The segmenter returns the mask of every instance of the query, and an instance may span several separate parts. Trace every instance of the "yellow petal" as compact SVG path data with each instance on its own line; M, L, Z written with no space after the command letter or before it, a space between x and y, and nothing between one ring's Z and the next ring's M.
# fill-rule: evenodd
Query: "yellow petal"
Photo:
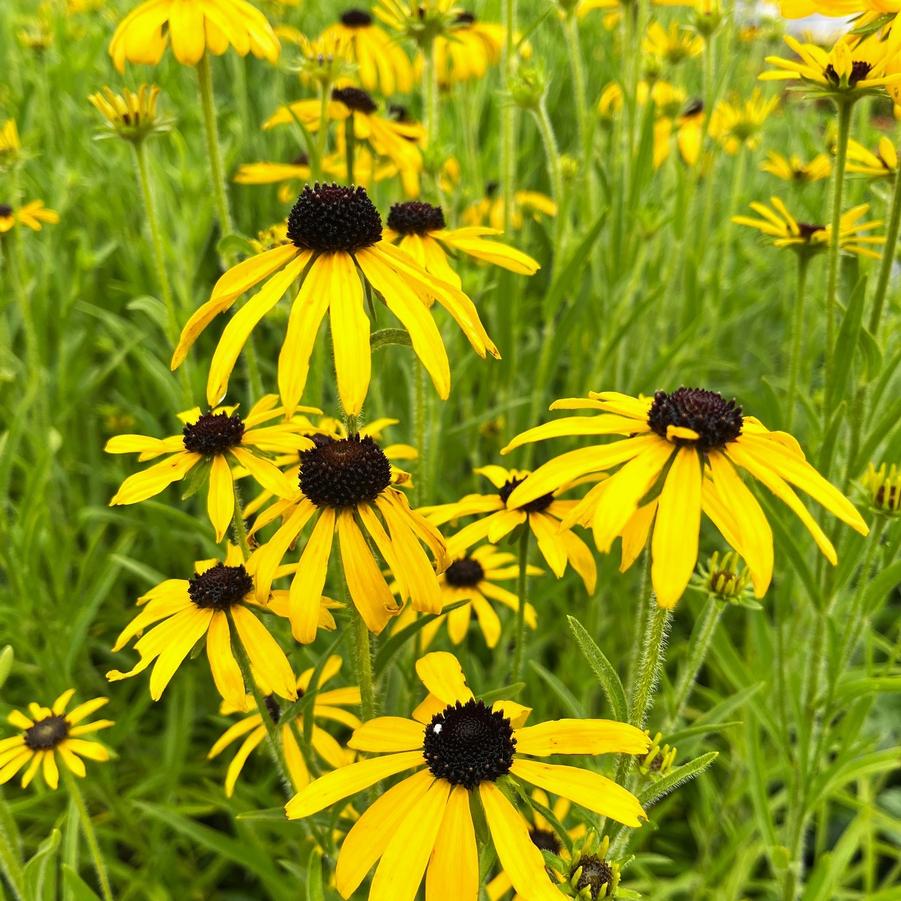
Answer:
M222 541L231 523L234 507L234 491L232 474L225 456L218 454L212 458L209 480L207 509L210 520L215 530L217 543Z
M598 719L562 719L542 723L515 730L516 752L536 756L547 756L553 754L583 754L594 755L608 753L642 754L647 752L650 744L648 736L641 730L633 726L615 721Z
M110 506L137 503L159 494L170 484L183 478L191 468L203 459L199 454L185 452L173 455L125 479L114 497L110 501Z
M478 851L469 803L469 793L463 786L454 786L450 792L426 877L426 898L430 901L439 901L445 897L461 901L477 901L479 889L479 874Z
M227 701L241 709L245 700L245 688L240 668L232 653L230 631L226 615L218 610L212 617L207 633L207 654L214 682L221 696Z
M297 699L296 680L290 664L279 644L251 611L244 606L235 605L231 612L237 633L250 661L253 671L258 674L272 692L281 697L290 700Z
M424 730L422 724L406 718L394 716L383 716L367 721L355 730L348 743L348 747L358 750L369 752L388 753L421 749L424 741Z
M326 507L321 510L300 559L298 568L290 587L290 617L292 632L296 640L306 644L315 640L318 625L320 601L325 582L335 527L335 509Z
M446 705L451 705L459 701L464 702L474 697L468 687L460 663L454 655L447 652L432 652L418 659L415 666L418 676L428 690Z
M331 293L330 320L339 395L346 414L358 416L367 394L371 375L370 323L364 308L363 287L350 256L337 252L333 257L333 275L329 289Z

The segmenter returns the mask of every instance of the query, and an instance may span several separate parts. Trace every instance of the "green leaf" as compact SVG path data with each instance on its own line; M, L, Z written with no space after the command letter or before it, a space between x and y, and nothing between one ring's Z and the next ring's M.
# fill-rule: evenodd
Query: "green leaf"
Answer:
M518 682L509 684L493 690L480 694L479 697L484 703L492 703L497 700L514 699L526 686L525 682L520 681Z
M318 847L314 846L311 850L308 859L306 881L306 897L307 901L324 901L324 891L322 870L321 853Z
M53 901L56 897L56 875L55 862L61 841L61 833L59 829L54 828L49 835L40 845L35 854L24 867L25 885L25 897L30 901Z
M591 637L579 620L572 616L567 616L569 627L579 648L595 675L610 705L614 719L623 722L628 721L628 708L624 689L616 670Z
M585 713L577 699L558 677L536 661L530 660L529 665L547 684L560 701L569 714L578 718L584 717Z
M711 751L696 758L683 765L673 769L640 792L638 798L644 807L650 807L671 791L683 784L695 778L705 771L718 756L718 751Z
M429 614L418 617L415 621L390 637L380 648L376 655L374 663L374 674L376 678L380 676L392 659L409 639L413 637L429 623L435 620L437 616L441 616L470 602L465 600L444 607L441 614Z
M412 347L412 341L409 334L405 329L397 328L384 328L371 333L370 340L371 351L374 351L390 345L394 345Z
M74 868L67 864L63 864L61 869L65 885L68 890L73 901L100 901L99 897L83 879L79 875Z
M608 213L604 209L587 230L582 240L577 246L568 260L555 276L549 289L544 299L543 308L544 318L548 319L562 304L565 298L573 293L577 279L581 274L591 252L592 248L600 233Z
M855 699L872 693L901 692L901 675L887 675L874 677L846 679L840 682L836 692L837 699Z
M246 257L253 256L256 252L247 237L238 233L231 233L223 236L218 242L216 246L217 252L220 258L228 260L236 260L242 257Z

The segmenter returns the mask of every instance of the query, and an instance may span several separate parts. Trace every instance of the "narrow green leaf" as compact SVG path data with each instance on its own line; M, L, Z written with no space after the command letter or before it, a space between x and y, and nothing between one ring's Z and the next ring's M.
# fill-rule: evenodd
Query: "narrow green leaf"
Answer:
M371 333L370 340L371 351L374 351L390 345L395 345L412 347L412 342L410 336L405 329L397 328L384 328Z
M54 828L41 844L35 854L24 867L25 885L25 895L28 901L53 901L56 897L56 872L55 863L57 852L61 842L61 833L59 829Z
M718 751L711 751L696 758L681 766L675 768L650 785L637 795L644 808L650 807L671 791L683 784L695 778L705 771L718 756Z
M308 858L306 878L306 897L307 901L324 901L324 890L322 870L321 853L318 847L314 846L311 850Z
M469 600L456 602L443 608L442 613L437 615L429 614L418 617L415 621L391 636L381 647L376 655L374 663L374 675L377 677L381 675L391 660L395 656L408 640L415 636L420 630L439 616L447 613L469 602Z
M595 675L610 705L614 719L623 722L628 721L628 709L624 687L616 670L591 637L579 620L572 616L567 616L569 627L579 648Z
M99 897L94 891L79 875L72 867L67 864L63 864L61 869L64 883L73 901L100 901Z

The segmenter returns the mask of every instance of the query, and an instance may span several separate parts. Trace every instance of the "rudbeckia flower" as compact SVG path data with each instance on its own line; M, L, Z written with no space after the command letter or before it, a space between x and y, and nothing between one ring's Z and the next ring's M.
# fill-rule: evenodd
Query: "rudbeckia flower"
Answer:
M435 38L433 50L437 78L440 85L447 86L481 78L485 75L489 67L499 63L504 42L504 27L498 23L481 22L472 12L460 11L456 16L452 30L446 35L440 35ZM423 61L419 59L417 68L421 71Z
M753 228L774 239L773 246L792 250L801 253L818 253L827 249L830 243L831 225L812 224L798 221L779 198L771 197L772 208L756 202L749 205L761 218L742 216L732 216L733 223ZM869 205L861 204L843 213L840 220L839 247L846 252L878 259L882 256L868 245L883 245L886 237L879 235L865 235L860 233L880 227L883 223L880 219L867 222L860 221L869 211Z
M894 177L898 168L898 154L894 143L887 137L883 136L879 140L876 154L870 151L858 142L852 139L848 141L846 171L877 177Z
M570 484L561 484L554 490L521 505L510 504L511 493L530 475L527 471L506 469L494 464L473 470L489 480L496 490L490 494L470 494L453 503L420 508L419 512L436 526L464 517L480 516L448 540L448 553L451 558L461 556L471 546L486 539L495 544L523 523L529 527L547 564L558 578L562 577L569 562L581 577L588 593L593 594L596 583L596 565L591 552L585 543L570 530L560 530L560 524L577 502L556 497L570 488Z
M363 188L317 184L306 186L289 214L287 235L291 243L247 259L226 272L215 285L211 297L186 323L172 359L172 368L179 366L197 337L216 316L228 310L240 296L265 279L264 287L227 323L212 359L206 393L212 405L224 396L234 364L252 330L299 278L301 285L293 301L285 340L278 361L278 388L289 414L296 408L306 382L313 345L322 320L329 310L339 395L346 413L358 416L369 388L371 366L370 321L366 311L366 292L372 289L409 332L413 349L429 373L440 397L447 398L450 390L450 368L441 335L423 300L434 297L453 317L479 355L500 356L484 329L473 302L458 289L428 274L410 256L383 239L381 217Z
M391 484L392 470L385 453L371 437L355 434L337 441L325 435L316 440L314 448L300 453L299 492L290 500L277 502L259 515L254 531L280 517L284 521L276 532L251 558L251 566L256 575L258 600L265 601L283 558L303 530L310 524L310 531L289 590L289 616L294 637L303 644L315 640L320 599L336 534L341 554L341 564L351 598L367 627L378 634L400 610L368 543L377 548L399 586L402 599L410 599L417 610L440 613L441 600L436 573L421 545L428 547L439 566L443 568L444 542L440 534L419 514L411 510L403 494Z
M21 152L21 146L17 126L14 119L6 119L0 125L0 169L4 169L10 166L18 160Z
M488 647L493 648L497 646L501 633L501 622L491 602L497 602L517 612L522 600L497 582L516 580L520 571L515 554L500 551L489 545L484 545L469 553L451 560L446 569L438 578L443 607L462 604L445 614L441 614L422 628L422 649L428 648L441 627L445 625L453 645L459 645L466 639L473 613ZM535 629L537 624L535 608L526 601L525 621L528 628ZM395 630L399 630L413 620L415 613L410 607L395 622ZM542 574L542 570L530 565L527 572L533 576Z
M799 488L840 519L865 536L869 529L853 505L809 464L796 440L788 433L770 431L754 417L744 416L741 406L711 390L682 387L673 392L657 391L653 397L636 398L614 392L590 393L588 398L572 398L555 402L550 409L599 411L597 416L571 416L533 428L517 436L501 453L506 453L526 443L562 436L624 435L629 437L606 445L592 445L563 454L540 467L510 495L509 504L528 504L564 483L619 466L618 471L592 488L564 520L564 526L590 519L598 549L608 553L615 538L630 526L629 555L633 561L653 530L651 578L659 607L672 608L683 594L697 562L701 516L704 512L748 565L758 599L770 585L773 567L773 542L771 529L761 506L739 475L739 468L771 490L800 519L830 563L837 563L835 548L792 489Z
M157 106L160 89L155 85L141 84L136 92L125 88L121 93L117 93L107 86L102 91L89 95L88 100L103 118L106 128L97 137L118 137L133 143L139 143L152 134L160 133L169 129L169 123L159 115Z
M635 727L608 720L556 720L525 727L529 709L510 701L496 701L490 706L473 695L453 654L428 653L416 663L416 672L430 693L410 717L379 717L362 724L348 741L352 750L379 755L322 775L295 795L284 808L291 819L306 818L393 775L417 769L372 802L343 840L336 867L336 888L349 899L378 861L369 893L370 901L413 901L425 876L425 901L476 901L479 891L478 851L470 807L471 801L480 805L499 861L517 892L533 901L559 901L560 895L545 868L544 857L529 836L529 823L504 789L528 785L549 791L632 828L640 826L645 814L635 796L612 780L582 766L565 766L534 759L559 754L596 755L613 753L642 754L648 749L649 737Z
M187 65L197 65L206 52L222 56L231 45L241 57L251 53L274 64L278 59L280 51L279 40L263 14L247 0L146 0L127 15L119 24L110 43L109 52L118 71L123 72L126 62L154 65L160 61L169 43L178 62Z
M290 720L283 717L277 701L270 695L265 698L265 711L257 711L237 721L224 732L208 752L208 759L212 759L243 737L241 745L229 764L225 779L225 795L232 798L237 780L251 754L266 739L267 731L262 716L270 717L277 727L289 776L295 788L305 787L310 781L310 773L296 736L304 733L304 715L313 717L311 745L316 754L332 768L344 766L354 761L354 753L341 747L332 735L316 724L315 720L337 722L346 728L355 729L361 724L357 716L342 708L360 705L360 692L358 687L322 688L326 683L337 675L342 665L342 659L334 654L328 658L322 670L313 699L306 712ZM301 674L296 683L298 697L303 697L309 688L315 668L309 668ZM243 706L237 707L225 700L221 706L220 712L225 715L252 709L254 704L253 697L248 695Z
M901 512L901 467L894 463L889 465L883 461L878 468L871 462L861 480L861 484L866 494L869 505L873 511L881 515L898 516Z
M674 66L686 60L700 55L704 49L704 39L674 21L666 29L660 22L654 21L649 25L642 43L642 50L659 65L665 63Z
M831 162L829 157L822 153L817 155L807 163L799 155L793 154L787 157L777 152L771 151L767 155L767 159L761 166L761 170L769 173L785 181L797 183L806 183L828 178L831 173Z
M40 769L47 787L54 789L58 788L60 764L80 778L87 774L82 758L103 762L110 759L110 753L104 745L94 740L84 738L95 732L113 725L111 720L83 721L108 702L107 698L97 698L83 703L66 713L66 709L76 690L68 689L59 696L49 709L33 702L28 707L28 716L18 710L12 711L6 720L22 733L0 740L0 785L7 783L24 769L21 780L22 787L26 789Z
M46 208L42 200L34 200L17 209L7 204L0 203L0 234L8 232L17 224L27 227L35 231L41 231L44 224L57 224L60 220L59 214L53 210Z
M485 188L485 197L467 206L462 215L462 222L468 226L481 226L487 224L499 233L503 232L504 216L503 201L498 191L498 183L489 181ZM558 210L556 203L548 196L539 192L529 191L515 191L513 198L513 210L510 225L511 230L522 229L526 217L539 222L544 216L555 217Z
M137 600L142 611L120 633L112 650L118 653L136 636L141 636L133 646L140 656L138 663L128 672L110 670L106 679L117 681L135 676L153 664L150 680L150 694L154 701L159 700L172 677L201 638L206 637L206 649L213 679L221 696L239 709L245 709L246 688L240 667L232 651L231 625L248 658L256 680L264 691L292 700L297 698L295 678L289 662L277 642L251 609L256 603L254 580L245 567L241 551L235 546L229 546L225 560L205 560L196 562L194 575L189 579L167 579ZM321 600L317 599L317 615Z
M503 233L491 228L473 226L455 229L447 229L442 208L418 200L393 204L388 214L386 239L394 242L430 274L456 287L461 288L461 279L448 262L447 251L454 252L493 264L522 275L533 275L540 267L538 262L523 252L497 241L486 239Z
M340 41L348 48L348 56L358 67L358 76L361 83L368 91L377 89L386 96L396 93L410 93L414 84L412 64L403 49L379 25L374 24L372 15L365 10L355 8L345 11L341 16L339 22L326 28L319 38L324 41Z
M710 120L709 133L729 154L736 155L742 147L754 149L760 144L760 133L766 120L778 105L779 97L765 99L759 90L755 89L748 98L735 97L718 102L714 108Z
M296 489L267 456L311 446L309 439L298 434L298 429L289 422L265 425L268 421L284 416L284 409L276 406L278 398L268 394L252 408L247 417L242 419L235 406L217 408L203 414L197 407L179 416L185 424L181 434L161 439L135 434L118 435L108 441L104 451L115 454L138 453L140 462L164 456L161 461L127 478L110 502L111 506L138 503L158 494L174 482L185 479L198 467L204 468L191 476L196 485L202 477L209 480L207 513L216 532L216 542L221 541L230 525L234 511L234 467L247 472L263 487L281 497L290 497ZM305 408L312 412L320 412L314 408Z

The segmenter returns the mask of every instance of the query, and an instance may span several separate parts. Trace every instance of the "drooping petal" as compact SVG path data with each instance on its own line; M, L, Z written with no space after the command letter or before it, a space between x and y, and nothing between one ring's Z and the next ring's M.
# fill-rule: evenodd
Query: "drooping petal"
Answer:
M212 617L207 633L207 654L214 682L219 693L225 700L239 709L243 707L245 700L245 688L240 668L232 652L230 631L226 615L218 610Z
M280 645L252 612L248 608L241 605L235 605L231 611L238 637L246 652L253 670L273 693L291 701L297 698L296 681L292 668Z
M426 901L440 901L450 897L457 901L477 901L479 890L479 872L478 851L469 802L469 793L463 786L454 786L449 795L426 876Z
M633 726L615 721L598 719L561 719L541 723L515 731L517 753L539 756L548 756L554 754L580 754L595 755L609 753L641 754L647 752L650 744L648 736L641 730Z

